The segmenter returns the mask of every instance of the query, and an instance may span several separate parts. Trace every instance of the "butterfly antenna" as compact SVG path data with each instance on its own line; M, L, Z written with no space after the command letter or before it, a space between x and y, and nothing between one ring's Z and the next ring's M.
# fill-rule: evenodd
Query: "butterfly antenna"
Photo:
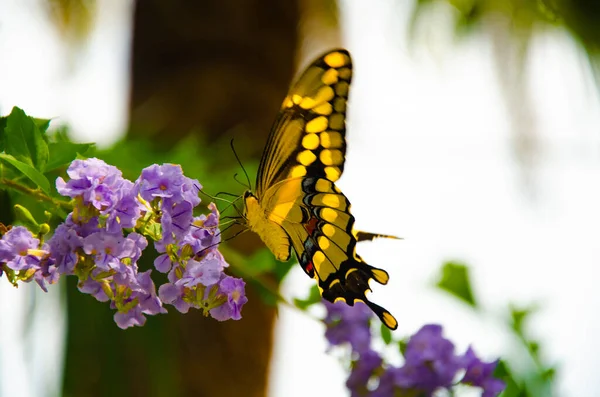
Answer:
M235 156L238 162L244 173L247 180L247 186L249 190L252 190L250 179L247 172L244 167L234 147L234 139L232 138L230 142L230 145Z
M229 196L238 198L239 196L232 193L222 191L217 193L216 192L215 197L217 197L222 194L224 195L228 195Z
M223 201L228 203L231 204L232 202L231 200L223 199L225 198L218 197L219 193L213 196L207 193L202 190L200 190L200 192L211 199L216 201L217 200ZM238 197L234 195L232 195L235 197ZM221 191L220 193L222 193Z

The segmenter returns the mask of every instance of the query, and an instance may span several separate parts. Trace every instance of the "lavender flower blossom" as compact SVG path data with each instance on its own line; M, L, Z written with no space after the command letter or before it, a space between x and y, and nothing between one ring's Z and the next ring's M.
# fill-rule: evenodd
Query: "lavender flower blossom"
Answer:
M327 315L324 321L327 327L325 335L327 339L332 346L348 343L351 345L353 351L360 353L369 349L371 341L370 322L371 316L371 312L365 304L358 302L353 306L349 306L343 302L332 303L324 301L327 311Z
M225 276L219 283L218 295L225 296L227 302L209 311L212 317L219 321L224 321L229 319L240 320L241 318L241 310L243 306L248 300L245 294L245 282L241 279Z
M164 313L163 302L174 305L179 312L187 312L190 307L203 309L205 315L211 314L220 320L241 318L241 308L247 301L243 281L224 275L224 268L228 266L217 247L220 241L218 210L213 203L209 204L210 214L194 218L193 209L201 202L198 196L201 186L198 181L184 176L180 166L169 164L147 166L135 183L123 178L120 170L96 158L73 161L66 172L70 178L67 182L62 177L56 180L57 191L62 195L73 198L73 211L44 245L23 227L16 227L6 233L0 240L0 277L3 270L11 269L10 282L35 280L46 291L46 283L55 283L61 275L76 275L79 279L78 287L81 292L94 296L98 301L109 301L112 308L117 310L113 318L119 327L142 326L146 320L145 316ZM148 244L146 236L151 237L160 255L155 261L155 269L167 274L169 282L159 287L158 294L148 271L139 273L137 263Z
M40 241L34 237L30 231L21 226L17 226L6 232L0 241L0 263L5 263L7 267L15 271L28 270L33 268L37 269L43 252L39 250L39 245Z
M488 363L482 361L475 355L474 351L470 346L464 356L466 372L461 382L469 385L481 387L483 391L482 397L496 397L505 387L504 382L494 378L493 373L497 365L498 360Z

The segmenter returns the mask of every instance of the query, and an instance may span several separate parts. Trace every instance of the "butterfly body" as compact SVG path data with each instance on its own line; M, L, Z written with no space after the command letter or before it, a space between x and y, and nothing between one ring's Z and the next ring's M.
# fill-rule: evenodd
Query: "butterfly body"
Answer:
M268 140L259 167L255 192L246 192L244 196L246 222L250 230L256 232L278 260L287 261L293 249L304 271L311 277L317 279L323 298L332 302L342 300L352 306L357 300L366 303L390 329L396 329L397 321L388 311L368 300L365 295L370 289L368 280L372 279L381 284L386 284L389 278L386 271L367 265L356 253L356 241L389 236L354 231L354 218L350 212L350 202L335 184L343 173L346 147L345 134L346 105L352 74L351 58L346 50L338 49L329 52L318 58L306 69L285 98Z
M290 249L289 238L282 227L273 221L269 220L257 199L251 192L246 192L245 197L246 218L248 227L254 232L258 234L261 239L279 261L287 261L290 256Z

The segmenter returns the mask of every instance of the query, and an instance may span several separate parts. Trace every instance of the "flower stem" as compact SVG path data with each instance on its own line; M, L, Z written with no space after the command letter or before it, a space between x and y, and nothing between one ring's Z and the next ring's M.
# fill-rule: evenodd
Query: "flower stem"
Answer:
M52 204L59 207L70 211L74 207L68 202L57 200L43 193L39 188L33 189L26 186L20 184L10 179L2 178L0 181L0 185L4 185L12 189L30 196L40 201L44 201Z

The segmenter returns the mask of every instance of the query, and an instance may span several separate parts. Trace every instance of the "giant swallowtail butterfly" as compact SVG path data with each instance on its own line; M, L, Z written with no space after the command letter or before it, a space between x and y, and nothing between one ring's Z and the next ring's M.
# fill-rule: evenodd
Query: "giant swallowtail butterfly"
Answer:
M356 252L357 241L389 236L353 231L354 218L350 212L350 202L335 184L342 174L345 160L345 122L348 97L352 74L352 60L347 50L335 49L318 58L307 68L286 96L268 139L259 167L255 192L247 191L244 196L246 221L249 228L258 234L279 261L287 261L292 247L302 267L311 278L316 278L323 298L332 302L342 300L352 306L357 301L365 302L389 329L397 329L397 321L387 310L368 300L365 294L370 289L368 280L372 279L381 284L387 284L389 277L386 271L371 266L364 262Z

